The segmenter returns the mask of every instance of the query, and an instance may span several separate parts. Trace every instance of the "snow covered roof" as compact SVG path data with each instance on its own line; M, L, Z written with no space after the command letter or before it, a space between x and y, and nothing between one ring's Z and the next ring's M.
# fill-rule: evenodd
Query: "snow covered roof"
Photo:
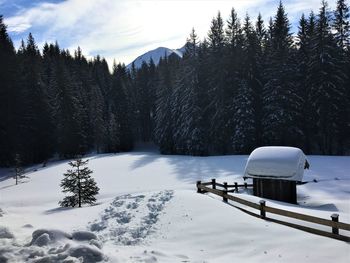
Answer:
M295 181L301 181L304 173L304 169L306 158L302 150L294 147L272 146L267 147L261 147L254 150L250 155L247 161L245 170L244 177L250 178L271 179L277 179Z

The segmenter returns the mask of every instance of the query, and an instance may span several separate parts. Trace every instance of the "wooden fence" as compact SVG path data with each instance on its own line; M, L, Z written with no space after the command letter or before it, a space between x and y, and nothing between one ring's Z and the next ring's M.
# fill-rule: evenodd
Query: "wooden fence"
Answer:
M230 200L260 211L259 215L240 207L237 208L251 215L270 221L291 227L311 233L348 242L350 242L350 237L339 233L339 229L343 230L350 231L350 224L339 222L339 214L331 214L331 220L303 214L281 209L267 206L265 200L260 200L259 204L228 194L231 192L238 192L238 188L247 188L253 186L250 184L241 184L235 183L230 185L225 182L224 184L217 183L215 179L210 182L205 182L197 181L197 192L202 193L209 192L222 197L224 202L228 202ZM271 218L266 216L266 213L268 213L304 221L330 227L332 231L330 232L293 223ZM223 188L222 190L217 189L218 187Z

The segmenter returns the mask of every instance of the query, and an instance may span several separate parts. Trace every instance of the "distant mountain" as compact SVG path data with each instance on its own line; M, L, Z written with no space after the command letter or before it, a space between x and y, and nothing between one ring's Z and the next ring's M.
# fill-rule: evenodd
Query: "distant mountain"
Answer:
M130 70L133 62L136 68L140 68L143 62L149 63L152 57L152 59L157 66L161 57L167 57L173 54L178 56L178 57L182 58L183 54L185 51L185 45L184 47L177 49L171 49L164 47L159 47L153 50L147 52L143 54L138 57L131 63L127 65L128 70L129 68Z

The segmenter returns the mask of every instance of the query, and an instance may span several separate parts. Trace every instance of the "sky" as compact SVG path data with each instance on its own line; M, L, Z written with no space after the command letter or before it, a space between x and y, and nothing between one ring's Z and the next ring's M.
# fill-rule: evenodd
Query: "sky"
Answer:
M254 21L260 11L266 23L275 15L279 0L219 0L215 1L205 0L0 0L0 15L4 15L4 20L16 47L18 47L21 39L26 39L30 31L40 48L46 42L58 42L61 48L65 48L73 51L79 46L83 49L83 54L90 58L98 54L106 58L110 66L114 60L127 64L131 62L138 56L148 51L161 46L171 48L182 48L192 28L194 27L200 39L206 38L212 18L220 11L226 21L233 6L242 20L248 12ZM283 0L284 5L292 26L292 31L296 31L299 18L303 12L307 14L312 10L318 12L321 0ZM329 0L330 7L334 8L336 0Z

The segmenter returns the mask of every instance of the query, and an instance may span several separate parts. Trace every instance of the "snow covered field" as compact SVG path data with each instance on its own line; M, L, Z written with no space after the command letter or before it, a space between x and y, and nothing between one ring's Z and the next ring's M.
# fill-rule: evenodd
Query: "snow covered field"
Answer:
M0 169L0 262L83 262L107 261L112 262L309 262L350 262L350 247L347 243L318 236L250 216L223 202L214 195L202 195L196 193L195 184L197 180L207 181L214 177L219 182L241 182L247 156L188 157L182 156L162 156L155 152L139 152L90 156L89 167L94 171L93 175L100 189L97 206L70 209L58 207L58 203L63 197L59 184L68 166L68 161L52 162L45 168L39 166L28 168L25 179L17 186L12 178L7 178L8 170ZM329 219L332 213L338 213L342 222L350 223L350 157L307 156L311 166L304 176L304 181L311 181L298 187L298 206L267 200L268 205L318 216ZM250 200L260 200L243 191L240 196Z

